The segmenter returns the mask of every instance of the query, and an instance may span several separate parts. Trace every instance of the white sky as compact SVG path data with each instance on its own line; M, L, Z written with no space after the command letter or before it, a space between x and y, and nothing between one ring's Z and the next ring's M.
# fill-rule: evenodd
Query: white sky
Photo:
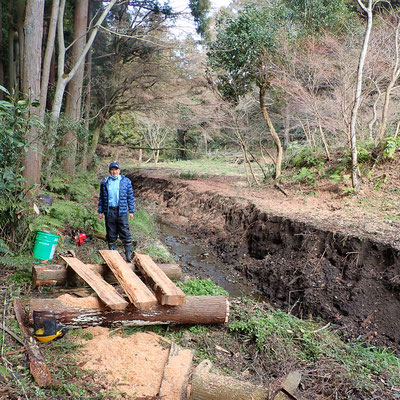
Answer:
M189 0L169 0L169 3L175 12L184 12L188 14L187 18L179 18L176 22L174 30L173 28L173 33L178 36L185 36L189 34L195 34L195 29L194 25L193 20L190 14L189 4ZM231 0L211 0L211 14L215 13L219 8L228 6ZM162 3L163 1L159 1Z

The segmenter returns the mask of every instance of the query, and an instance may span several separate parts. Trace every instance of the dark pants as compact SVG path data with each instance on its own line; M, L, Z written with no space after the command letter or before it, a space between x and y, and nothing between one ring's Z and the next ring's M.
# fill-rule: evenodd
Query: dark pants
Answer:
M110 208L108 213L105 217L106 231L107 232L106 239L109 244L116 242L118 235L123 244L131 244L132 240L129 228L128 216L127 214L119 215L119 211L117 206L117 208Z

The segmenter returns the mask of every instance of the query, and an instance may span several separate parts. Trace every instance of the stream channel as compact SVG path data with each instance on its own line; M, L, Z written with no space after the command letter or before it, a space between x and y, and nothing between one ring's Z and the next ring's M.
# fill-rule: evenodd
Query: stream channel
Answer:
M231 297L240 297L244 294L260 300L260 297L239 272L235 270L216 256L208 245L201 243L190 235L181 227L174 225L160 217L157 221L161 240L169 250L176 260L182 269L183 274L192 278L209 279L219 286L225 289Z

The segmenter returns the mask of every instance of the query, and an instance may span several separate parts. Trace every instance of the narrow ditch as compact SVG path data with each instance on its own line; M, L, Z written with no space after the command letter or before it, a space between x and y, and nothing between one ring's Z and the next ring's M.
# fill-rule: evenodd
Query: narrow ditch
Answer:
M157 221L161 239L178 261L184 274L189 277L205 279L209 279L213 282L227 291L231 297L241 297L243 294L260 299L260 296L255 294L253 289L246 282L244 276L238 271L223 261L214 253L214 249L210 245L202 244L182 227L176 225L160 217Z
M252 203L240 201L210 192L196 192L186 184L173 182L166 179L153 178L136 173L131 175L136 196L161 204L193 237L204 239L220 259L251 281L269 301L282 309L303 317L321 318L338 326L345 335L374 344L387 344L400 350L400 249L385 243L368 238L353 236L343 232L334 232L308 223L270 214L256 208ZM174 235L166 234L166 239L173 247Z

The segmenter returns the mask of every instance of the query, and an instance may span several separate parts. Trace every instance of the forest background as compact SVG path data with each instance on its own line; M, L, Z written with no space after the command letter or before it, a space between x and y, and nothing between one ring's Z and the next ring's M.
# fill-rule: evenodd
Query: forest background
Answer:
M139 162L196 158L244 161L248 168L250 184L279 183L285 181L286 169L295 168L298 179L308 182L323 176L343 186L348 193L360 193L363 180L378 165L398 157L399 137L400 18L398 1L354 0L315 1L299 0L236 1L212 14L210 1L190 0L186 18L193 18L198 35L176 36L172 29L182 15L168 5L154 1L20 0L10 2L2 0L0 4L0 111L1 115L0 178L1 197L0 210L2 244L15 247L29 232L29 219L20 217L39 189L50 189L67 182L79 187L79 180L87 171L95 169L101 143L130 148Z

